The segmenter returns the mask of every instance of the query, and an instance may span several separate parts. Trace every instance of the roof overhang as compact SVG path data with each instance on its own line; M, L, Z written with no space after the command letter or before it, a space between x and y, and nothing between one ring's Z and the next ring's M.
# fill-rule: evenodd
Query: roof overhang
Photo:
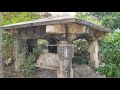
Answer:
M93 29L98 30L105 32L111 32L111 30L107 28L103 28L103 27L97 25L90 22L86 21L82 19L78 19L71 17L59 17L53 18L49 17L49 18L40 19L31 21L24 22L13 24L7 25L2 27L3 30L20 29L19 28L33 27L36 26L47 25L58 24L73 23L82 24L87 26Z

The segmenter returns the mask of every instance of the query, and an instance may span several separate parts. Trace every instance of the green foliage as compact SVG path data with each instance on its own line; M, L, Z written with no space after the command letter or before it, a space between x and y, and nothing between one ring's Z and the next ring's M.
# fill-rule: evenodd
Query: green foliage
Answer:
M36 58L37 60L42 53L44 53L41 51L45 48L47 48L48 42L47 40L42 39L38 39L37 44L38 42L38 47L33 49L33 54Z
M101 26L102 25L100 21L94 16L88 14L88 12L77 12L75 16L77 18L83 19L96 24Z
M105 64L107 64L103 67L98 68L97 70L103 74L104 74L108 77L120 77L120 32L114 32L113 34L109 34L103 41L101 45L102 45L102 51L104 55L105 60Z
M107 62L111 62L115 64L120 64L120 32L114 32L114 33L109 35L109 36L105 38L103 42L103 47L102 45L103 49L103 54L104 52L105 57L107 60Z
M38 47L33 49L33 54L36 58L37 60L39 58L40 54L44 53L42 52L43 48L42 47Z
M28 76L30 76L34 74L35 70L35 66L33 62L35 60L35 56L31 54L26 58L28 59L24 60L23 65L22 63L21 68L23 75Z
M41 51L45 48L46 48L48 42L45 40L39 39L38 42L38 47L33 49L33 53L28 56L26 61L25 59L22 65L21 64L22 73L26 76L30 76L34 74L35 72L35 68L34 63L36 63L36 61L43 52Z
M40 18L41 16L36 14L35 12L2 12L2 26L9 24L12 24L20 22L25 21L36 19ZM15 36L13 36L8 33L4 31L2 31L2 60L5 60L9 58L10 57L14 58L12 57L14 57L13 51L14 45Z
M36 63L36 61L42 53L42 51L46 46L46 44L47 42L43 40L39 40L40 44L39 42L38 47L33 49L33 53L31 55L31 52L27 58L27 60L24 60L23 64L21 65L22 73L26 76L30 76L34 74L35 72L35 68L34 63Z
M100 42L101 48L102 48L102 52L104 56L105 62L105 66L101 66L100 68L97 68L97 72L98 71L103 74L104 74L108 77L114 77L112 78L119 77L120 77L120 32L116 32L112 33L111 35L111 33L106 37L105 38L105 39ZM120 30L117 28L120 28L120 12L77 12L76 15L77 18L82 18L88 21L90 21L94 23L102 26L105 27L109 28L113 30L118 29L118 30L115 31L117 31L120 31Z
M74 63L81 64L87 64L88 62L89 57L87 56L89 56L88 49L88 42L84 39L80 39L73 41L75 53L74 51L73 65Z
M2 25L4 26L5 25L12 24L20 22L32 20L37 19L42 17L34 12L2 12Z
M120 12L77 12L75 16L78 18L82 18L88 21L90 21L96 24L100 25L104 27L109 28L112 30L119 28L120 28Z
M10 36L9 34L4 31L2 31L2 60L5 60L11 57L13 57L13 49L14 47L13 48L14 44L14 39L15 37L14 36Z
M48 13L46 13L42 12L38 14L39 13L33 12L2 12L2 26L8 25L9 24L13 24L26 21L38 19L43 17L47 17L51 15ZM3 30L2 33L2 60L6 60L6 59L10 58L14 59L14 52L13 54L14 50L14 42L16 37L11 35ZM23 73L27 76L31 75L34 71L34 67L33 62L34 61L36 60L36 56L41 53L41 50L40 49L36 49L35 51L34 49L34 54L28 57L27 60L23 60L25 61L23 65L22 64L23 68L22 66Z
M86 15L91 16L92 16L96 17L101 24L103 26L109 28L113 30L119 28L120 28L120 12L90 12L88 13L87 11Z
M43 39L38 39L37 44L38 42L38 46L40 46L44 48L45 47L48 45L48 41Z
M112 63L105 63L107 64L103 67L100 67L96 69L99 73L104 74L109 78L120 78L120 66Z

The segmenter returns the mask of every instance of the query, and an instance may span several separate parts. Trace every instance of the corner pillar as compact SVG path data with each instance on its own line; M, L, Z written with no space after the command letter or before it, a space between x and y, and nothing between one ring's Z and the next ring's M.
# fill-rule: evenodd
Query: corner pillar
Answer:
M94 68L98 68L99 66L99 62L98 55L99 49L98 40L96 39L94 40L92 40L89 46L89 50L88 50L90 54L90 56L89 65Z
M20 67L23 63L25 59L26 61L27 48L27 44L25 39L17 39L14 44L15 50L14 54L15 52L15 60L16 58L15 63L15 69L16 71L20 71Z

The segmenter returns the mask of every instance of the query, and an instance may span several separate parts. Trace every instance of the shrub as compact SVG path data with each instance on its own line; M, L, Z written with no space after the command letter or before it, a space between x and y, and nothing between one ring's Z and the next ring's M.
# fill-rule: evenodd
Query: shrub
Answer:
M32 76L30 75L34 74L35 70L35 66L33 62L33 61L35 58L35 56L31 54L26 58L28 59L24 60L23 64L21 66L21 70L23 74L23 75L28 76Z
M105 62L105 66L103 67L101 67L97 69L100 73L104 74L108 77L114 77L112 78L116 77L120 77L120 32L114 32L113 34L109 34L101 43L102 47L102 51L104 55Z
M4 31L2 31L2 58L3 62L8 59L11 58L15 57L14 56L13 51L14 47L14 43L15 37L14 36L10 36L9 34Z
M89 59L88 55L89 57L88 48L88 42L84 39L79 39L74 41L73 40L74 47L74 51L73 64L75 63L80 64L87 64Z
M33 55L34 55L37 60L38 58L40 55L41 53L42 55L42 52L43 48L41 47L36 47L38 48L34 48L33 51Z
M33 53L31 55L31 53L28 55L26 60L24 60L23 65L22 63L21 68L23 75L28 76L30 76L34 74L35 72L35 67L34 63L36 63L36 61L42 53L42 51L46 46L47 45L43 42L42 41L40 45L38 45L38 47L33 49Z

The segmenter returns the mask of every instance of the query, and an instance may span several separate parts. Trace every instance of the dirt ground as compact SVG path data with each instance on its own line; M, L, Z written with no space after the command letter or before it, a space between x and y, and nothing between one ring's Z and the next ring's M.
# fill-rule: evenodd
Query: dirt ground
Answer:
M31 76L25 77L22 73L18 72L17 73L14 69L14 64L13 64L9 66L5 66L4 69L4 78L56 78L57 76L56 71L52 70L44 69L40 68L36 68L35 73Z
M7 78L57 78L57 76L56 71L52 70L44 69L40 68L36 68L35 72L32 76L26 77L21 73L19 72L15 72L14 68L14 64L12 64L12 65L4 67L4 77ZM90 66L86 65L76 65L76 67L75 65L73 69L74 71L74 78L105 78L105 76L98 75Z

